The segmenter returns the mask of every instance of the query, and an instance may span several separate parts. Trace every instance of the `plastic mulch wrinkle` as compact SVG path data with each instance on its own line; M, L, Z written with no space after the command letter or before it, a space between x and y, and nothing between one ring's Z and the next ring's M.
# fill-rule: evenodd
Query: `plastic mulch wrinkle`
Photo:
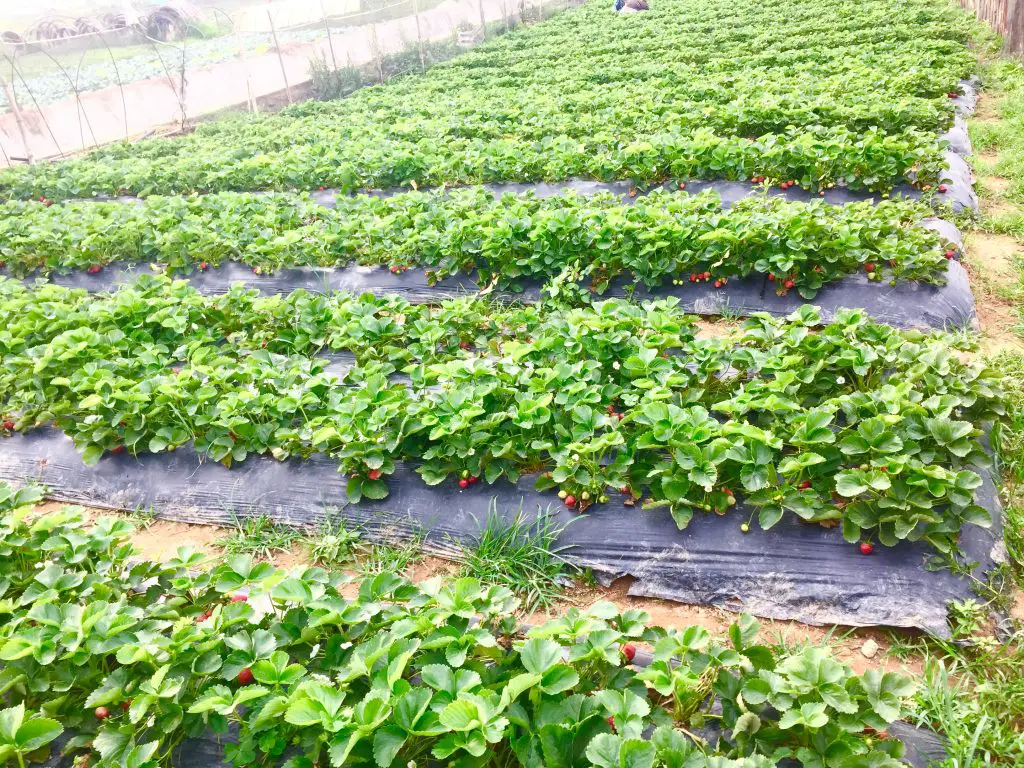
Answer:
M876 321L902 328L939 329L974 328L977 322L973 297L964 268L956 260L949 262L945 285L934 285L909 281L892 284L869 281L864 274L851 275L823 286L811 301L803 299L794 289L783 296L776 295L775 285L762 276L733 279L717 290L708 283L665 284L653 290L624 278L615 279L602 297L645 299L677 297L683 310L694 314L747 316L761 311L784 317L808 302L821 307L823 321L828 322L840 308L861 308ZM384 267L351 266L340 268L306 267L285 268L271 275L256 275L245 265L230 263L191 276L190 284L203 293L220 295L239 283L265 294L286 294L300 288L315 293L342 291L354 293L397 294L415 303L430 303L452 298L477 295L481 288L467 275L454 276L430 285L424 269L411 268L397 276ZM134 282L142 270L136 265L114 264L95 276L82 272L52 276L53 284L96 291ZM539 281L524 281L520 292L491 291L489 296L504 301L537 302L544 297Z
M188 446L171 453L105 456L92 468L84 465L71 440L56 430L44 429L0 441L0 480L43 483L55 500L105 508L151 508L161 517L182 522L231 524L238 518L266 515L283 524L313 526L330 514L352 527L362 526L370 539L424 536L429 549L442 554L459 554L458 542L473 542L491 509L509 520L521 509L529 517L550 513L558 526L570 523L558 538L572 564L591 569L604 585L624 575L634 578L629 594L660 597L687 603L714 605L767 618L797 620L810 624L915 628L948 637L947 602L972 597L970 577L927 567L937 553L925 542L903 542L894 548L878 547L870 557L842 539L840 530L805 524L791 514L770 530L742 534L739 525L752 515L741 502L727 516L699 515L681 532L667 511L625 507L619 494L579 516L563 507L554 493L534 490L535 476L524 476L516 483L477 484L461 491L454 482L428 487L410 465L400 464L388 481L390 494L385 500L347 503L346 476L339 474L337 461L322 455L279 462L268 456L252 456L230 468L201 458ZM977 503L992 512L993 524L989 530L967 524L960 539L964 561L975 564L973 575L980 579L993 568L1001 535L1001 514L995 487L984 470L984 482L977 492Z

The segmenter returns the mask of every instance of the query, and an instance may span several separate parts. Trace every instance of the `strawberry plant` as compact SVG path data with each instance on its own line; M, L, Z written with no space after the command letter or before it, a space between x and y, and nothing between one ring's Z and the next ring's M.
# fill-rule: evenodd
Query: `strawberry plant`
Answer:
M5 575L0 632L0 675L10 707L0 712L0 760L35 758L64 729L70 734L61 751L100 768L129 765L147 768L173 765L177 746L190 737L236 729L237 737L224 746L231 765L319 766L364 765L385 768L442 761L455 765L672 766L766 768L793 763L808 768L899 768L903 745L884 730L904 713L914 687L901 675L871 671L860 677L818 647L782 652L758 643L758 622L744 614L721 640L698 626L675 631L649 625L648 614L599 603L527 629L517 627L517 602L508 590L465 579L412 584L388 572L350 585L348 577L315 568L281 569L240 556L205 569L198 554L185 548L164 565L134 558L127 524L101 519L89 528L76 510L68 508L30 519L16 509L0 518L0 564ZM638 643L654 648L654 663L644 670L622 651ZM63 574L58 591L34 565L44 559ZM248 600L230 600L242 588Z
M598 294L620 275L653 286L699 274L719 287L731 278L755 274L792 278L774 282L779 293L793 287L810 299L822 285L863 268L873 275L933 282L943 281L947 262L938 235L915 224L927 213L920 205L890 202L830 206L823 203L789 203L773 197L747 198L724 210L713 192L691 196L657 191L624 207L614 195L498 196L480 189L440 193L411 192L388 197L339 197L334 209L318 206L304 196L225 193L193 198L151 197L135 207L116 203L72 203L47 207L38 203L9 203L0 208L0 256L13 273L60 271L114 261L153 262L172 272L189 272L237 259L264 272L290 265L342 266L350 263L417 266L428 269L434 280L466 272L481 283L514 290L525 280L541 280L557 295L567 279L585 282Z
M731 340L697 338L695 322L668 300L637 306L617 299L578 309L503 307L464 299L428 307L393 297L295 294L265 298L239 288L216 298L161 277L148 277L108 295L0 280L0 355L0 409L21 432L52 423L70 436L91 465L110 453L161 452L190 444L202 455L230 466L254 454L303 458L319 452L337 459L352 501L384 498L398 462L411 462L427 484L451 483L463 493L485 493L484 485L536 472L538 489L557 491L566 507L582 512L627 488L626 500L668 512L682 529L697 514L742 512L767 530L787 515L840 529L850 542L924 540L951 554L963 524L989 525L991 513L975 504L983 426L1003 413L998 373L979 362L961 360L954 338L876 325L860 311L843 311L826 325L809 305L783 320L757 315ZM326 353L349 353L355 361L328 372Z

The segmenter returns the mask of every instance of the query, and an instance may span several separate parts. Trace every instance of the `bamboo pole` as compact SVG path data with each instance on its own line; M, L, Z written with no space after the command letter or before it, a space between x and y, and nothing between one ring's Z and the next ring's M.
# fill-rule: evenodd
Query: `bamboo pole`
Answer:
M287 100L289 104L293 103L292 96L281 49L276 32L276 28L274 24L271 11L268 8L267 15L271 30L275 48L276 49L283 78Z

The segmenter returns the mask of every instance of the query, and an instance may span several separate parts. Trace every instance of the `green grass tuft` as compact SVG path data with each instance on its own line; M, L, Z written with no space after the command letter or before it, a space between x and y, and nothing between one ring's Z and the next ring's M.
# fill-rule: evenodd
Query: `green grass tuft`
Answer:
M557 545L557 538L565 526L558 526L549 514L543 514L533 521L527 520L521 510L509 521L497 513L493 505L476 540L471 546L463 546L462 575L473 577L484 583L506 586L522 598L525 612L548 608L561 597L566 565L561 554L567 547Z
M246 554L258 559L269 560L276 553L288 553L291 547L304 539L303 532L297 528L276 524L268 515L248 518L235 518L233 530L218 542L226 555Z

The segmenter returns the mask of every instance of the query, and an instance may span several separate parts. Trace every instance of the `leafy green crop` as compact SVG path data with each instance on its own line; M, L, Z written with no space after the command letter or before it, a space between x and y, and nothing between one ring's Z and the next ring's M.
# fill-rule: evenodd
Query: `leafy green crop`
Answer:
M368 196L340 197L332 210L299 195L226 193L197 197L149 197L140 206L117 203L73 203L52 205L12 202L0 207L0 259L15 274L100 266L115 260L159 263L172 273L205 268L236 259L262 271L293 265L377 264L399 269L414 265L429 268L435 280L457 273L474 273L481 284L513 289L524 279L542 280L556 294L585 279L599 293L621 274L653 286L668 280L690 280L707 273L707 283L755 274L772 275L781 294L791 286L810 299L822 285L846 274L871 269L870 276L942 282L946 268L938 236L915 223L925 215L921 205L901 202L860 203L834 207L821 202L791 203L768 196L743 199L724 211L715 192L690 195L657 191L625 207L614 195L498 196L480 189L462 189L445 194L410 192L383 199Z
M662 0L648 13L623 21L606 3L595 2L540 25L510 33L425 74L358 91L344 100L291 107L278 115L252 116L200 126L192 136L113 146L61 164L14 168L0 174L0 192L15 198L66 198L127 191L141 194L264 189L362 188L584 177L652 181L668 177L794 180L815 191L833 184L885 190L913 175L922 183L934 183L943 163L935 136L953 121L947 96L976 65L965 45L974 22L943 0L828 2L819 0Z
M609 300L585 309L505 308L464 299L426 307L394 298L299 293L266 299L238 288L221 297L205 297L182 282L147 277L110 295L0 281L0 416L23 431L52 422L72 437L89 464L111 451L158 452L191 443L200 453L229 465L255 453L283 458L323 453L337 458L352 500L384 497L396 461L413 461L427 484L509 478L540 471L539 488L560 488L568 506L582 510L622 488L649 507L666 507L681 528L697 512L726 513L741 497L767 529L788 513L826 526L839 521L848 540L875 535L884 545L921 537L949 553L964 522L988 525L989 513L972 502L980 480L973 468L987 460L979 442L984 424L1002 414L999 375L981 362L962 362L949 337L895 329L870 322L862 311L844 311L824 327L816 309L806 306L786 320L754 316L735 340L697 338L695 324L670 299L641 306ZM356 365L328 373L325 351L353 353Z
M237 727L238 741L224 747L232 765L298 767L444 765L456 766L599 766L605 768L771 768L792 759L805 768L900 768L903 745L884 730L905 711L914 686L901 675L873 670L859 677L820 648L781 653L759 643L757 622L741 615L723 643L698 626L676 631L648 625L648 614L601 602L524 631L518 627L512 592L464 578L445 584L437 579L415 585L387 572L344 589L349 577L315 568L284 570L240 556L203 571L199 554L184 548L165 565L132 558L128 523L102 518L91 528L69 507L32 520L17 510L0 518L0 681L13 707L0 713L0 761L42 747L65 727L74 734L64 753L89 755L95 768L154 768L173 764L174 748L186 738ZM645 670L631 664L637 642L654 647L654 663ZM26 707L46 716L21 720Z

